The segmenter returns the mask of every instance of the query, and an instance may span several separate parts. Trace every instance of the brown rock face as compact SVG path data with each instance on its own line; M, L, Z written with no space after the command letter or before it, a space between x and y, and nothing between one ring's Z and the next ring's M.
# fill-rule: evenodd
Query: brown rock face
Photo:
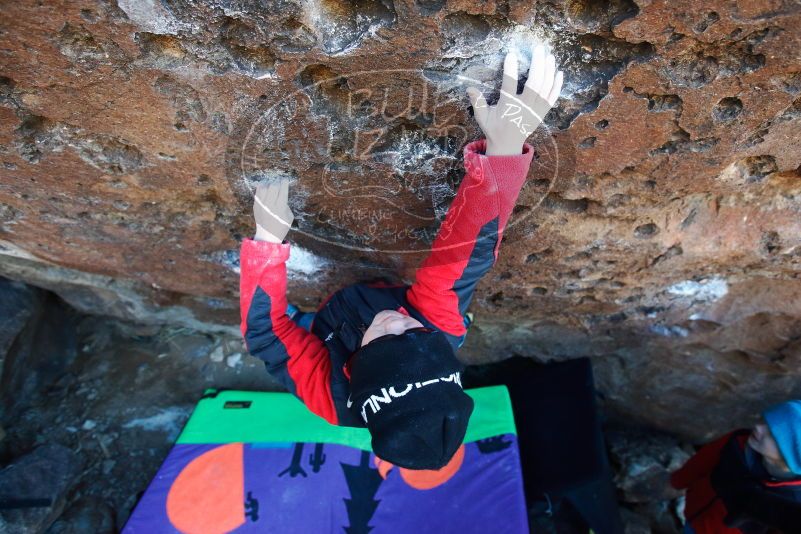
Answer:
M471 117L464 88L477 84L493 103L506 50L537 37L548 40L565 72L564 94L533 142L539 149L494 270L481 284L473 305L477 318L462 353L465 361L489 361L517 353L543 359L592 355L608 406L620 415L698 440L750 420L767 404L801 394L801 57L801 7L793 1L730 2L557 0L553 2L432 0L155 1L99 0L92 2L6 2L0 20L0 273L54 289L77 307L147 322L174 322L197 327L235 330L238 322L237 241L253 232L249 195L255 181L281 176L294 178L291 300L308 307L341 285L378 276L411 279L463 175L461 148L482 134Z

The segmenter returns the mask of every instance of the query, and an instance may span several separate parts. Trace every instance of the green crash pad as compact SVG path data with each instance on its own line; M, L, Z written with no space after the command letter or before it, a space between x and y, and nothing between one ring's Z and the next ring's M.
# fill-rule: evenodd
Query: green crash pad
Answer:
M365 428L343 427L330 424L320 417L310 412L300 400L293 396L285 393L207 390L205 398L201 399L178 439L176 444L198 444L242 442L246 443L295 442L338 444L371 451L369 431ZM474 410L471 416L464 442L472 442L503 434L516 434L511 402L505 385L464 390L474 399Z

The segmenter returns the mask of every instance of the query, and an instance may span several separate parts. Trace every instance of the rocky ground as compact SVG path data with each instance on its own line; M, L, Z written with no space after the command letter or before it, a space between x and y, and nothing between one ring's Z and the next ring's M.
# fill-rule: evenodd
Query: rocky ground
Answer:
M205 387L270 390L281 388L265 374L262 363L245 352L239 337L201 333L184 328L148 326L77 313L51 294L25 285L0 279L0 368L3 387L0 450L0 496L27 487L27 494L52 499L52 505L0 514L0 532L97 533L115 532L123 525L138 497L156 472ZM606 429L609 449L628 533L677 532L677 495L662 491L667 472L681 464L688 456L688 446L667 435L615 424Z
M49 532L112 532L123 524L138 496L155 473L204 389L211 386L244 389L276 389L260 362L244 353L240 339L193 332L184 328L144 327L101 317L77 314L39 290L0 281L2 323L7 326L0 330L2 372L4 409L2 423L5 434L0 444L0 461L4 466L26 460L44 471L36 490L55 498L55 505L23 514L3 514L7 525L0 520L0 532L39 532L57 517ZM45 350L34 341L53 331L61 332L57 342ZM0 473L0 495L15 483L6 470ZM31 306L8 309L11 303Z

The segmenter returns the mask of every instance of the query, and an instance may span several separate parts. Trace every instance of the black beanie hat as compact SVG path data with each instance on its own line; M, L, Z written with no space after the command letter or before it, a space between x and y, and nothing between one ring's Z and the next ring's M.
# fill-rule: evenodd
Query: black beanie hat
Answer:
M473 399L462 390L461 375L464 367L455 356L452 346L441 332L413 329L402 334L374 340L357 351L350 363L351 387L350 408L356 417L360 418L371 433L373 450L377 456L400 467L412 469L438 469L447 464L463 442L469 418L473 409Z

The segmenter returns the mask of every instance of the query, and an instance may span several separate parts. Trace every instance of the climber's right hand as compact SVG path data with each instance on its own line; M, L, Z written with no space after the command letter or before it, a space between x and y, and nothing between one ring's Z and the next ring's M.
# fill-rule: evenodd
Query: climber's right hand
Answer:
M516 155L522 152L523 144L531 133L541 124L549 110L554 106L559 96L563 81L563 72L557 69L555 57L542 43L531 42L532 58L527 80L521 94L517 94L518 78L518 56L516 50L512 50L505 56L503 78L499 99L495 105L489 107L480 90L475 87L468 87L467 93L474 111L474 116L479 126L487 138L485 155Z
M290 229L294 218L293 214L288 204L288 196L289 180L284 179L266 184L257 184L253 207L257 228L255 239L258 240L279 243L283 241Z

